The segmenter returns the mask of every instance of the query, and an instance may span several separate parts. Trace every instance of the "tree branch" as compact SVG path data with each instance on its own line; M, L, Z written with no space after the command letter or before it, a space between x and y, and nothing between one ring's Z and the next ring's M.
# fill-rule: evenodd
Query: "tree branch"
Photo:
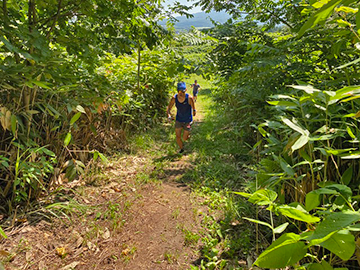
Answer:
M5 27L7 27L9 23L8 20L8 13L7 4L7 0L3 0L3 6L2 4L3 12L3 16Z
M55 16L52 24L46 36L46 38L49 38L51 33L53 30L60 15L62 0L59 0L58 3L58 7L57 12Z
M274 14L276 13L272 11L266 8L265 7L265 11L269 13L272 16L276 18L281 22L286 25L291 29L293 29L292 25L291 25L285 20L276 14Z

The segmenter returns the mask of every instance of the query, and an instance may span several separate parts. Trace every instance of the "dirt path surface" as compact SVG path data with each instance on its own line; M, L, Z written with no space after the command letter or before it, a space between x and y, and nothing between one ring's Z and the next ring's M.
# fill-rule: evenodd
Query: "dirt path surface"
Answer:
M101 174L64 185L63 189L58 193L45 199L37 211L21 216L15 216L8 220L6 231L8 238L0 240L0 270L27 269L59 269L63 270L78 269L160 269L190 269L190 265L195 265L200 257L200 237L203 213L207 211L199 199L193 196L189 188L179 181L192 166L188 155L163 157L168 160L162 168L156 168L150 157L128 155L105 166ZM52 212L57 218L44 218ZM47 201L56 202L45 208Z
M161 184L160 186L148 185L144 187L141 193L142 197L132 209L132 222L125 226L122 239L127 247L136 247L136 251L123 269L189 269L190 265L198 258L198 254L193 251L198 249L198 239L194 237L200 228L200 222L201 218L195 205L195 200L191 195L187 187L181 186L171 181L171 182Z

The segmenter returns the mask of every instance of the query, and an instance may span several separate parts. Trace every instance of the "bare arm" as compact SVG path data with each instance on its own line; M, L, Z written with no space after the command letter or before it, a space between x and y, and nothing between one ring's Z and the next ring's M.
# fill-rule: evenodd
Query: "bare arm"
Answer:
M167 110L167 117L171 117L171 116L170 112L175 103L175 99L176 98L172 97L168 105Z
M191 101L189 103L192 108L193 112L193 116L197 115L196 114L195 103L193 99L193 97L189 97L189 101Z

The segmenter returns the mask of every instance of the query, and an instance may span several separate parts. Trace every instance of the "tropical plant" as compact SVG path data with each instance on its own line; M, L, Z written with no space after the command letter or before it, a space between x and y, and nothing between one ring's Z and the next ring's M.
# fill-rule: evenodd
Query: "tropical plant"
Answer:
M255 2L251 1L203 1L197 3L207 9L225 9L230 11L239 19L239 12L246 12L244 22L219 26L212 32L220 41L218 47L214 50L212 59L220 59L217 69L221 83L217 93L218 99L223 100L226 111L232 112L234 124L242 133L239 139L250 145L252 157L257 161L255 178L247 183L247 188L253 193L245 195L260 208L267 206L271 216L249 219L265 226L273 232L271 238L275 240L275 234L286 232L260 255L256 263L259 267L278 268L288 265L299 267L298 261L307 269L332 269L332 265L345 265L337 259L349 260L354 253L354 235L347 230L349 225L353 229L359 219L356 203L358 188L356 181L358 177L358 133L359 37L357 32L359 28L359 19L358 1L316 1L311 3L286 1ZM295 212L313 216L317 220L302 220L293 216ZM286 260L281 262L277 252L291 251L295 251L292 255L286 254ZM246 18L263 22L260 27L246 22ZM249 127L251 123L259 133L255 137ZM274 194L262 202L263 192ZM332 222L341 224L345 229L329 226ZM339 245L338 241L345 244L336 250L330 243ZM279 22L283 25L271 30L272 26ZM343 256L342 251L348 252L349 256ZM347 220L345 225L340 220ZM274 105L270 110L268 104Z
M351 189L344 185L334 184L324 184L324 186L307 194L307 203L306 208L302 205L298 203L293 203L288 205L276 203L278 195L273 190L261 189L251 194L240 192L235 193L247 197L249 201L260 206L266 206L270 214L271 220L270 224L264 221L246 218L248 220L268 227L272 230L274 242L258 257L254 264L263 268L283 268L287 266L293 266L300 269L318 269L324 267L327 269L333 269L331 265L340 265L351 259L355 252L355 246L356 246L354 234L358 231L358 224L354 224L360 220L360 214L352 207L353 199ZM282 217L288 221L275 227L273 213ZM285 233L275 240L275 234L281 234L287 227L291 227L294 232ZM326 202L320 208L320 199ZM333 254L342 260L342 262L336 259ZM312 210L315 210L313 214L308 213Z

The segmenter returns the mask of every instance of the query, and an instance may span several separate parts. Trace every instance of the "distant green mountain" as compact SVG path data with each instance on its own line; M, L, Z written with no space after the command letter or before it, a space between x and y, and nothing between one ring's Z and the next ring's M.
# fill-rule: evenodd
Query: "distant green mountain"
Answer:
M231 16L224 12L212 12L208 13L202 12L198 12L200 13L195 13L193 14L193 18L188 18L187 20L186 16L179 16L175 18L179 21L175 23L175 29L180 30L187 30L191 28L193 26L196 28L206 28L213 27L213 25L210 19L210 18L215 21L221 23L223 23L227 21L230 17ZM164 26L166 25L166 20L164 20L159 23Z

